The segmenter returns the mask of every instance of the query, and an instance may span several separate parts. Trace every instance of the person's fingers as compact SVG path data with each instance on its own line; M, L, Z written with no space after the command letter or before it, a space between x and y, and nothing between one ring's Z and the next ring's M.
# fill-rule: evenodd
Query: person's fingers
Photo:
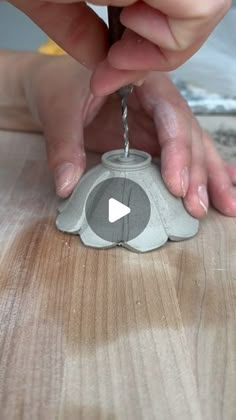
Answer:
M170 192L177 196L184 197L187 193L189 186L191 158L192 160L191 151L191 124L182 109L174 108L174 106L163 99L160 99L154 109L154 120L158 134L159 143L161 148L161 170L163 179Z
M171 71L186 61L195 51L184 50L182 51L175 51L163 50L158 46L135 33L129 30L126 30L121 40L115 43L109 50L107 59L112 67L122 70L127 70L148 71L152 70L165 71Z
M203 19L211 20L217 16L223 16L230 7L232 2L231 0L199 0L196 2L191 2L188 0L183 0L179 1L173 0L147 0L144 2L155 8L160 10L169 16L172 16L176 18L191 18L195 17L202 20Z
M231 178L219 153L216 149L213 141L211 137L205 132L203 140L205 147L205 152L207 168L208 176L208 185L209 197L212 204L218 211L227 216L236 217L236 191Z
M194 3L184 0L177 2L173 0L145 0L145 2L138 2L131 0L93 0L92 4L109 5L124 7L120 19L129 30L126 30L123 39L112 46L107 57L108 61L106 68L100 66L95 73L92 84L93 91L103 95L111 92L107 80L113 80L113 86L114 90L129 82L138 80L139 75L135 71L142 72L152 70L169 71L174 69L186 61L200 46L214 27L230 7L230 0L200 0ZM76 0L53 0L49 1L35 0L11 0L11 3L25 13L38 25L61 47L68 53L85 66L95 70L98 63L105 59L109 50L108 39L108 31L105 24L85 2ZM123 72L131 69L131 73Z
M57 193L62 197L66 197L71 192L84 170L85 166L85 157L83 139L83 111L86 111L87 106L90 102L90 98L88 89L90 72L78 64L75 60L68 56L52 57L39 54L34 54L23 74L22 83L25 99L34 119L43 130L46 140L46 146L49 165L54 175Z
M164 2L156 1L137 2L128 7L124 8L121 14L121 21L123 25L138 34L149 40L163 49L167 50L182 51L197 43L202 42L204 38L206 39L208 35L227 11L228 10L230 1L226 0L214 0L192 3L188 1L183 10L182 7L185 1L178 2L174 1Z
M125 71L116 69L110 66L110 65L106 59L98 65L96 71L92 74L90 85L92 93L96 96L102 96L110 94L114 92L121 87L126 85L130 83L136 83L144 78L147 72L128 70L130 71Z
M37 99L37 104L35 108L37 114L37 118L42 125L46 141L46 147L49 166L54 176L56 191L58 195L64 198L70 194L84 172L86 164L86 157L84 148L83 127L83 116L80 103L78 100L77 95L73 95L70 87L65 84L61 92L52 92L49 96L46 92L46 85L40 97L40 93Z
M205 157L205 153L203 141L203 132L197 121L193 121L192 132L192 162L190 170L190 175L189 188L185 198L184 199L184 203L186 208L193 217L200 218L205 217L208 211L209 203L207 188L207 174Z
M168 2L165 0L146 0L145 2L153 7L161 10L170 15L177 17L181 17L183 16L188 17L197 16L200 18L208 18L217 14L222 13L225 9L230 7L231 1L229 0L208 0L207 2L204 0L200 0L194 3L190 3L189 0L183 0L176 2L176 0L168 0ZM135 0L93 0L89 3L97 5L112 5L122 7L129 5L131 5L137 1ZM75 3L83 0L49 0L53 3L64 3L66 4Z
M146 71L150 70L167 71L173 70L181 65L197 51L229 8L230 0L226 0L189 3L184 1L176 3L172 1L168 2L159 1L155 1L137 2L123 9L121 15L121 21L127 29L124 34L121 40L111 47L108 54L108 60L112 67L122 70L131 70ZM185 8L182 8L184 2Z
M143 2L136 2L132 0L93 0L94 4L106 5L110 4L124 8L121 15L122 22L135 33L133 39L125 39L112 48L109 56L110 64L116 68L128 70L144 70L148 69L169 70L179 65L193 54L230 7L231 0L202 0L194 3L184 0L177 2L173 0L168 1L162 0L147 0ZM56 42L71 55L86 66L93 68L106 56L108 49L108 32L105 23L83 1L73 0L53 0L49 1L35 0L11 0L12 4L24 12L50 36ZM144 38L147 42L137 46L138 42ZM144 57L138 58L145 52Z
M169 50L180 50L184 49L192 44L192 40L193 32L189 34L188 44L186 46L186 39L184 45L181 45L172 32L170 27L169 20L168 16L159 10L154 8L143 2L138 2L123 9L121 13L121 21L124 26L142 37L157 45L161 48ZM178 22L184 27L187 23L181 21ZM202 34L199 34L198 37L201 35L202 38ZM196 40L194 37L194 43Z
M141 37L130 30L126 30L121 40L115 43L109 50L107 58L97 66L92 77L91 86L93 93L102 96L110 93L126 84L142 79L148 71L156 69L160 71L168 71L177 67L181 64L185 62L187 58L191 55L191 51L163 51L156 45Z
M236 186L236 164L226 163L225 162L225 167L227 171L228 175L229 174L231 181L234 186Z
M84 148L84 130L93 120L97 115L107 98L95 98L90 91L89 86L91 72L69 56L48 56L35 53L31 58L22 76L22 86L26 102L37 125L42 128L46 139L46 145L49 165L54 175L57 193L62 197L68 196L72 191L85 169L86 159Z
M61 197L66 197L70 194L84 172L86 164L86 157L84 147L83 133L82 126L82 122L74 126L71 118L59 116L55 113L55 117L50 116L50 121L48 120L44 122L44 132L46 140L46 146L49 165L54 175L56 190L57 194Z
M146 112L153 118L156 129L156 134L161 150L161 165L162 175L165 183L170 192L179 197L184 197L188 191L189 183L189 173L191 164L192 154L191 148L192 134L192 115L185 100L182 97L177 89L168 77L160 73L154 72L147 77L141 87L135 89Z
M54 3L50 1L28 0L12 0L11 3L25 13L61 47L68 53L85 66L89 68L94 68L99 61L103 60L106 56L108 48L108 30L103 20L99 18L93 10L83 2L76 1L71 3L64 1L58 3Z
M41 109L40 119L43 126L46 140L46 146L49 165L54 175L57 194L62 197L66 197L71 193L84 172L86 165L86 158L84 142L84 128L90 124L94 117L99 111L106 98L101 98L97 99L90 95L86 98L80 98L65 90L65 95L58 98L51 112L49 107ZM81 90L81 97L83 95Z

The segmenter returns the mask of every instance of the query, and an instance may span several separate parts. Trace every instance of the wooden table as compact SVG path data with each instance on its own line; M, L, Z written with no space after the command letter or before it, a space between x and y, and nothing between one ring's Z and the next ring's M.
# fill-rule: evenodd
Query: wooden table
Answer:
M57 232L54 225L57 205L52 179L48 170L42 138L36 135L1 132L0 137L0 370L0 420L52 420L56 419L71 420L129 420L150 419L199 420L236 419L236 220L224 217L212 211L202 224L197 238L179 243L170 243L157 251L141 255L119 248L108 250L86 249L78 238Z

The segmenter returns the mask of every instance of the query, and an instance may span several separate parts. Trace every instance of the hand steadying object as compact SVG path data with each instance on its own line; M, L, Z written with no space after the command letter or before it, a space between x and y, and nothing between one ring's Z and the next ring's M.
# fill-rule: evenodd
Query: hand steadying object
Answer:
M72 58L68 56L55 57L32 53L1 53L0 58L0 103L1 107L0 128L44 131L49 164L54 175L58 195L65 197L70 194L84 171L86 164L85 150L103 152L122 147L122 128L120 122L120 101L116 94L106 97L93 97L89 85L91 72L79 64ZM135 87L129 99L129 119L132 147L145 150L155 156L161 156L162 174L167 188L175 195L183 198L186 207L192 215L198 218L205 216L208 206L208 196L215 208L225 215L236 216L236 195L234 186L236 182L236 167L224 163L216 150L213 140L201 129L188 106L166 74L152 71L148 76L141 87Z

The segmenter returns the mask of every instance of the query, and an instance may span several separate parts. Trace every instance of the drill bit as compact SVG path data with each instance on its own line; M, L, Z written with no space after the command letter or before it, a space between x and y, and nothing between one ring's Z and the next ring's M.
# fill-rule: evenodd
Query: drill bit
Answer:
M118 94L120 95L121 99L121 103L122 121L123 129L124 149L124 156L125 158L129 157L129 149L130 145L129 138L128 114L128 109L127 102L129 94L132 92L133 87L132 85L128 85L124 87L123 87L118 90Z
M123 128L124 153L124 157L127 158L129 157L129 137L128 114L128 109L127 102L129 94L132 92L133 86L130 84L120 88L117 92L121 99L122 124ZM113 45L116 41L120 40L124 31L124 27L120 21L120 15L122 8L118 7L109 6L108 11L109 31L110 45Z

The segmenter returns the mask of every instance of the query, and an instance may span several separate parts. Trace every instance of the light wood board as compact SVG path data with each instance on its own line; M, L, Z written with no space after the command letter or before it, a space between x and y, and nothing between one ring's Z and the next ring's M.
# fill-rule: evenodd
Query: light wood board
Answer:
M1 132L0 138L0 420L60 419L65 420L149 420L154 419L193 420L236 420L236 220L224 217L212 211L202 224L198 236L185 242L168 244L155 252L139 255L120 248L105 250L88 249L81 245L79 238L59 233L54 225L58 201L55 195L52 179L47 168L43 139L36 135Z

